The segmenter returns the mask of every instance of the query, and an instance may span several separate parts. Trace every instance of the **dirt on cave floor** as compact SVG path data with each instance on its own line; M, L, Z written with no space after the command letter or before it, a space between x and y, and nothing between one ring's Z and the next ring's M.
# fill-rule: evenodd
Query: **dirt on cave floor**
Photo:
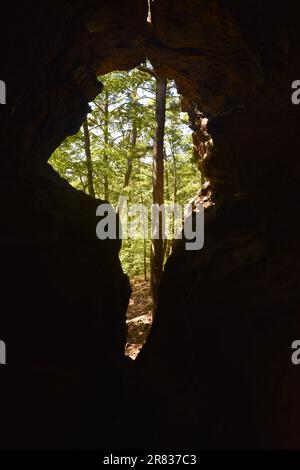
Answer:
M152 301L150 293L150 282L140 278L134 278L130 280L132 292L127 313L127 319L128 331L127 342L125 350L125 354L132 359L136 359L150 331L152 322Z

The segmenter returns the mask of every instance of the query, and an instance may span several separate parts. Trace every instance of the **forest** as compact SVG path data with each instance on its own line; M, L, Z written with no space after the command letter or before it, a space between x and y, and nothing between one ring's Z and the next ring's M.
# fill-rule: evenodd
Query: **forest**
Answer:
M201 177L193 149L192 134L187 113L181 111L181 98L174 82L157 76L150 62L128 72L114 72L98 78L103 85L103 91L90 105L91 111L77 134L66 139L52 155L50 162L54 169L74 187L92 196L109 202L118 211L120 197L126 197L128 205L142 204L148 208L152 203L163 204L187 204L201 186ZM164 263L172 251L172 239L159 240L127 239L122 241L120 257L124 272L128 274L133 286L142 282L151 284L152 301L154 313L159 283Z

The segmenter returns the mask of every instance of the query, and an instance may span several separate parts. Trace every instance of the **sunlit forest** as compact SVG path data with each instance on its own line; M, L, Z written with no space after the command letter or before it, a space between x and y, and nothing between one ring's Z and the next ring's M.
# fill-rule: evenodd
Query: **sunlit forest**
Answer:
M91 111L77 135L67 138L51 157L50 164L74 187L102 200L109 201L117 211L120 197L125 195L128 205L142 204L150 208L153 202L169 204L187 204L201 186L201 177L193 151L192 132L189 126L188 115L181 110L181 99L174 82L163 79L162 84L163 95L159 90L159 81L150 63L128 72L114 72L98 78L103 84L103 91L90 106ZM138 297L137 304L141 305L141 291L147 316L151 310L151 302L148 297L153 266L153 254L151 250L151 240L133 239L129 238L122 241L120 257L124 272L129 275L134 292L131 301L131 310L135 293ZM154 164L159 152L157 137L159 130L159 118L163 129L161 146L162 154L160 165L163 175L154 175ZM161 256L159 271L172 251L172 239L161 241ZM161 176L162 194L156 194L154 182L158 180ZM152 300L155 300L155 292L152 292ZM163 106L163 114L158 115ZM155 285L155 273L152 277ZM156 274L157 279L162 274Z

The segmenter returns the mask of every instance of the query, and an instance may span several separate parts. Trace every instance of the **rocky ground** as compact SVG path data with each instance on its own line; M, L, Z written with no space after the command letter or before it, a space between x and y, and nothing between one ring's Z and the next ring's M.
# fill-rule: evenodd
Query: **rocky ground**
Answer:
M151 311L152 307L152 301L150 293L150 283L136 277L135 279L131 280L132 294L127 313L128 336L128 340L125 351L126 355L134 359L137 357L148 336L152 322L152 315Z

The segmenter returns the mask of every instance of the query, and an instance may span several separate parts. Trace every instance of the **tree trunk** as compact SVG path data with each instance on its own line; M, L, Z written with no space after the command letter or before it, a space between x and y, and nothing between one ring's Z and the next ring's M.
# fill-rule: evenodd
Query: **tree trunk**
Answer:
M164 260L166 260L168 257L170 253L170 240L166 237L163 243ZM166 167L165 174L166 186L166 190L165 192L167 201L170 201L170 197L169 178L169 173ZM174 216L172 216L172 223L170 228L172 228L173 224L173 220ZM169 226L168 229L169 231Z
M164 140L165 126L166 104L166 98L167 80L158 76L156 79L156 131L154 140L153 155L153 204L161 206L164 202ZM162 217L160 213L159 220L159 239L153 239L151 245L151 288L153 304L153 316L155 315L157 304L160 280L162 275L163 267L164 251L162 233Z
M108 160L107 149L109 142L109 95L107 89L105 89L105 99L104 120L104 143L105 147L104 158L105 165L104 182L104 198L107 202L109 198L109 192L108 171Z
M84 137L85 152L86 160L87 174L88 186L88 190L89 194L93 197L95 197L95 194L93 180L93 171L91 154L90 145L90 138L87 118L86 118L83 123Z
M144 281L146 282L148 281L147 274L147 242L146 237L144 232L143 245L143 257L144 275ZM140 197L141 205L144 206L144 202L142 190L140 193ZM148 221L147 222L148 224Z
M177 185L178 187L177 180L177 173L176 156L174 151L173 146L171 146L171 150L173 161L173 205L175 206L177 202ZM172 223L172 233L174 237L175 235L175 223L174 214L173 212Z
M137 126L136 121L137 120L133 119L132 126L131 148L131 152L127 160L127 168L126 173L124 179L124 189L128 187L130 181L131 173L132 175L133 164L133 160L135 156L136 147L137 139Z
M177 171L176 158L175 153L171 145L171 150L173 162L173 180L174 184L173 193L173 204L176 204L177 200Z

